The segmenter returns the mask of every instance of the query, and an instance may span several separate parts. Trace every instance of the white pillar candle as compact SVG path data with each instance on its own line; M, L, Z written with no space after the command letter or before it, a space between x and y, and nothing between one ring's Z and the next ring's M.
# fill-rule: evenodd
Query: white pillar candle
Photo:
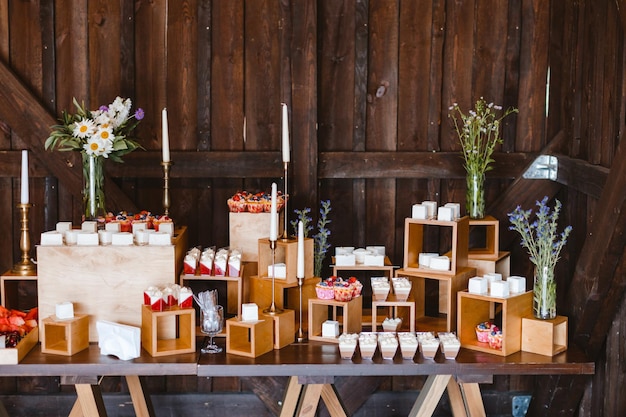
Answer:
M21 204L29 204L29 188L28 165L28 150L22 150L21 176L21 201L20 199Z
M277 209L276 204L277 192L277 188L276 183L272 183L271 194L271 200L270 223L270 238L269 236L270 241L276 241L278 233L277 228Z
M299 220L298 225L298 230L297 253L297 263L296 278L304 278L304 239L303 222Z
M281 103L282 109L282 152L283 162L290 162L290 151L289 138L288 115L288 109L286 103Z
M167 111L166 108L163 108L162 113L162 158L163 162L170 162L169 136L168 129Z

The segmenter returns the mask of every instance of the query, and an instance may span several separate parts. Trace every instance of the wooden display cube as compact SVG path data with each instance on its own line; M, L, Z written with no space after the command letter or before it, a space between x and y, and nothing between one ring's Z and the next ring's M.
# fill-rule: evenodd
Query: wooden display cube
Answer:
M309 299L308 324L308 338L311 340L325 341L338 343L338 339L334 338L326 338L321 336L322 332L322 325L325 321L330 320L338 321L341 329L339 333L359 333L362 329L362 297L355 297L351 301L345 302L334 300L324 300L315 298ZM338 310L341 310L341 314L338 314Z
M0 365L11 365L18 364L30 351L37 343L39 339L39 328L37 327L31 330L25 337L21 339L15 348L8 348L0 349Z
M142 316L141 335L142 347L153 357L195 352L196 323L195 308L184 308L172 307L171 309L162 311L153 311L150 306L142 305ZM173 338L169 337L163 337L160 330L160 321L169 319L174 318L174 329L169 329L178 336Z
M522 319L532 315L532 304L533 292L531 291L503 298L474 294L464 291L458 293L458 307L459 311L457 333L462 347L502 356L506 356L521 350L522 338ZM475 328L479 323L494 320L493 311L501 315L502 321L499 327L502 332L502 349L491 348L488 343L479 342L476 335Z
M405 218L404 247L404 262L403 266L404 270L409 271L452 276L456 275L461 269L467 266L469 243L469 218L466 216L454 221L442 221L431 219L421 219ZM447 229L451 232L450 269L446 271L420 267L419 262L419 254L425 252L425 229L430 227L437 227L444 231Z
M272 302L272 280L259 277L260 276L251 276L247 282L247 286L249 293L248 301L256 304L262 309L269 307ZM299 287L297 283L288 283L282 280L276 280L274 287L274 302L277 307L281 309L292 309L298 311L300 310L299 303ZM308 310L308 300L312 298L316 298L315 286L320 282L320 278L312 277L304 280L302 288L302 299L303 317L307 318Z
M229 246L232 248L238 248L242 250L242 261L247 262L258 262L258 240L262 238L268 238L270 231L270 223L271 213L255 213L243 212L239 213L229 212ZM280 230L283 223L281 220L283 214L281 212L278 216L277 224Z
M297 239L292 239L286 240L280 239L276 241L275 258L275 264L284 263L286 266L286 277L282 278L276 277L276 281L283 281L290 284L297 283L296 271L297 269ZM273 262L273 257L268 238L258 239L258 276L272 280L268 273L268 268ZM312 238L305 238L304 245L304 277L309 278L314 276L313 258L314 256L314 242Z
M226 343L226 353L255 358L273 350L273 339L274 323L272 319L264 319L252 322L244 322L237 318L226 319L227 330ZM264 317L260 313L259 317Z
M273 314L265 313L262 314L262 318L266 320L273 320L274 329L273 332L273 349L280 349L294 342L295 338L295 310L285 309Z
M410 279L412 283L412 288L411 292L415 305L415 312L416 316L415 323L416 327L421 331L450 332L456 330L457 318L457 305L456 301L457 293L467 289L469 280L477 274L475 268L465 267L458 270L457 274L450 276L426 272L400 269L395 272L397 277L406 277ZM437 310L438 314L427 314L427 310L426 285L428 280L437 281L439 285L439 305Z
M348 266L341 266L333 265L333 276L340 276L339 272L342 271L363 272L361 271L369 272L373 272L377 274L381 272L385 274L390 280L393 276L394 267L391 262L389 258L385 255L384 262L384 266L377 266L365 265L361 264Z
M378 316L378 308L388 308L388 317L392 318L401 317L403 321L402 324L402 328L406 328L406 322L408 322L408 331L413 332L415 331L415 320L416 316L415 311L415 301L399 301L395 300L395 296L390 296L386 301L372 301L372 331L377 331L378 322L377 318ZM408 309L408 314L399 314L401 309Z
M498 257L499 249L499 221L491 216L486 216L481 219L470 219L469 222L470 243L473 244L476 236L480 233L484 235L484 246L476 247L471 247L469 250L469 258L479 259L483 258L487 259L491 259Z
M35 296L32 301L32 305L29 305L24 308L19 303L21 297L18 297L19 286L27 284L34 285L34 291L36 294L36 289L38 277L35 270L35 275L22 275L9 270L0 277L0 304L8 309L17 309L22 310L31 308L37 306L37 300Z
M471 267L476 268L476 276L483 276L488 273L499 273L502 275L502 279L508 278L510 274L510 252L501 251L494 257L481 257L475 258L473 254L470 253L468 260L468 266Z
M76 315L73 319L60 320L53 316L43 319L41 327L44 328L44 336L41 343L41 352L46 353L69 356L88 348L89 344L89 317L86 315Z
M143 302L143 291L150 286L164 287L168 284L177 283L182 269L182 264L187 248L187 229L183 227L176 230L172 245L168 246L37 246L38 270L38 304L40 317L47 317L55 314L57 304L66 301L73 302L75 314L89 314L90 328L90 342L98 342L97 320L105 320L140 327L142 322L141 306ZM42 327L40 337L42 341L45 331Z
M554 319L546 320L539 319L532 317L526 317L522 319L522 343L521 350L548 356L553 356L566 350L568 342L568 319L564 316L558 316Z

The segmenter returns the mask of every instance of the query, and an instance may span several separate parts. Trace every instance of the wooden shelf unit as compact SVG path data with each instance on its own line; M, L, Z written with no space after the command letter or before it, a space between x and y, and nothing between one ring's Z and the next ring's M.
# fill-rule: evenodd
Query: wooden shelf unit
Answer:
M470 248L468 254L470 258L477 259L492 259L498 257L499 251L499 220L498 220L492 216L486 216L481 219L469 219L469 233L471 238L472 229L485 228L485 247Z
M454 276L461 270L467 266L469 243L469 218L466 216L454 221L440 221L432 219L421 219L405 218L404 246L404 255L403 270L408 271L417 272L432 275L436 274L446 276ZM420 267L419 262L419 254L424 252L425 227L434 227L448 229L451 233L450 269L446 271Z
M372 322L371 320L372 331L377 331L378 321L378 308L387 308L388 317L392 318L401 317L403 321L400 328L405 330L398 330L401 331L406 331L406 322L408 321L408 331L412 332L416 331L415 322L416 317L415 310L415 303L413 300L397 301L393 295L391 295L384 301L372 301ZM400 314L400 309L401 309L409 314Z
M288 284L297 284L297 239L279 239L276 241L275 258L275 264L284 263L286 266L286 278L281 278L275 277L276 281L282 281ZM269 240L266 238L258 239L258 276L271 279L268 275L268 267L273 263L272 253ZM304 277L309 278L314 276L314 268L313 264L314 250L314 242L312 238L305 238L304 243Z
M308 320L308 339L329 342L338 343L338 339L322 337L322 324L327 320L332 320L339 321L340 329L340 333L359 333L362 329L362 297L357 297L349 301L345 302L334 300L324 300L315 298L309 299ZM341 314L338 314L338 310L341 310Z
M199 275L181 274L179 282L181 286L186 286L193 282L226 282L227 288L227 306L225 306L225 313L237 315L236 316L241 318L243 299L243 274L244 266L242 265L240 277L205 275Z
M196 340L195 309L191 308L183 308L173 307L167 310L159 311L153 311L149 305L142 305L142 312L141 341L142 346L150 355L154 357L194 352L196 348ZM164 337L160 330L159 321L170 321L169 318L174 318L175 331L173 332L176 336L174 338Z
M502 298L470 293L462 290L458 295L458 316L457 335L463 347L469 349L502 356L507 356L521 350L522 338L522 318L532 317L532 302L533 292L531 291ZM503 337L501 350L492 348L486 343L479 342L476 335L475 328L478 323L495 320L492 316L495 311L501 313L502 321L500 328Z

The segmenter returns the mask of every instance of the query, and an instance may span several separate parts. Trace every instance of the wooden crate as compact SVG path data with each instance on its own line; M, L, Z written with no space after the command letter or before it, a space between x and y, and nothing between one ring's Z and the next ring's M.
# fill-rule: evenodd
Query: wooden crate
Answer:
M262 238L269 238L270 224L271 213L255 213L243 212L239 213L229 212L229 246L232 248L238 248L242 250L242 261L249 262L257 262L259 258L258 255L258 240ZM279 229L282 229L281 225L282 211L277 222Z
M46 353L69 356L88 348L89 344L89 317L86 315L76 315L73 319L59 320L54 316L43 319L41 326L44 330L41 345L41 352Z
M195 352L196 337L195 308L184 308L172 307L171 309L162 311L153 311L150 306L144 305L142 309L141 339L142 347L153 357ZM173 327L169 333L176 335L175 337L165 336L160 332L160 321L170 318L174 318Z
M9 309L20 309L18 297L18 287L21 282L33 282L36 287L38 276L37 278L36 270L34 275L22 275L9 270L0 277L0 304ZM34 307L36 306L36 300L33 300L35 305L28 307Z
M415 323L416 316L415 309L415 302L411 300L401 301L395 300L395 296L390 296L386 301L372 301L372 310L371 308L372 319L371 323L372 327L372 331L377 331L378 321L378 308L388 308L388 317L392 318L401 317L403 321L401 328L406 330L408 321L408 331L412 332L416 332ZM400 315L400 309L404 310L408 310L408 314L404 314Z
M474 232L478 229L484 229L485 241L485 247L474 247L469 249L469 257L476 259L492 259L498 256L499 248L499 221L495 218L491 216L486 216L481 219L469 219L469 227L470 239L472 236L472 232Z
M263 317L260 321L246 322L242 321L238 318L233 318L226 320L226 353L249 357L257 357L273 350L273 336L274 326L273 319L267 318L260 313L258 317Z
M227 306L225 306L225 313L233 314L241 318L241 312L243 301L243 272L244 266L242 265L241 275L237 277L223 276L198 275L182 274L180 276L180 286L187 286L194 282L218 282L222 281L226 282L227 288Z
M522 318L532 317L532 291L513 295L503 298L474 294L464 291L458 293L458 306L459 312L457 330L457 334L463 348L470 349L502 356L506 356L521 350L522 338ZM475 330L477 324L487 321L493 321L492 312L499 312L502 317L502 323L500 327L503 336L502 349L493 349L486 343L478 342Z
M280 278L276 277L276 280L283 281L289 284L297 283L297 239L292 239L286 240L280 239L276 241L275 258L275 264L284 263L286 266L286 278ZM268 275L268 266L272 265L273 259L269 240L265 238L258 240L258 276L263 278L272 279ZM314 242L312 238L305 238L304 245L304 277L309 278L314 276L314 268L313 264L314 250Z
M522 345L521 350L548 356L553 356L566 350L568 343L568 319L564 316L558 316L554 319L545 320L532 317L526 317L522 319Z
M141 311L144 290L150 286L162 287L168 284L177 283L187 249L187 237L186 228L179 228L171 246L37 246L38 270L38 304L40 317L47 317L55 314L56 304L67 301L73 302L75 314L85 314L90 316L90 341L97 342L96 320L105 320L140 327L142 322ZM41 338L45 330L41 329Z
M273 314L263 313L261 318L265 320L272 320L274 324L273 337L273 349L280 349L294 342L295 338L295 310L285 309Z
M455 330L457 323L457 305L456 301L457 293L467 289L469 280L477 274L475 268L465 267L458 270L457 274L451 276L419 271L400 269L395 272L397 277L406 277L412 281L411 296L415 303L415 326L420 331L435 331L450 332ZM439 282L439 307L437 316L426 314L426 293L425 289L427 280L434 280Z
M469 218L466 216L454 221L442 221L431 219L421 219L405 218L404 246L404 260L403 269L409 271L452 276L456 275L458 271L467 266L468 253L469 247ZM446 271L436 270L420 267L419 262L419 254L424 252L425 228L434 226L441 228L444 233L446 229L451 233L450 270Z
M37 343L39 339L39 328L34 328L21 340L15 348L8 348L0 349L0 365L7 365L18 364L30 351Z
M333 300L309 299L308 324L308 339L315 340L338 343L338 339L334 338L326 338L321 336L322 332L322 325L325 321L330 320L339 321L341 329L339 333L359 333L362 329L362 297L357 297L347 302Z

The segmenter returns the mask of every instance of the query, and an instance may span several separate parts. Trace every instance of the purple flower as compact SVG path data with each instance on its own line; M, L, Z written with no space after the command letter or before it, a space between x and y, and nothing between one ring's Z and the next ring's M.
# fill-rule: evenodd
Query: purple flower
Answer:
M142 108L138 108L135 112L135 118L138 120L142 120L144 118L145 114L143 109Z
M99 108L100 111L107 112L109 110L108 106L104 105L101 105Z

